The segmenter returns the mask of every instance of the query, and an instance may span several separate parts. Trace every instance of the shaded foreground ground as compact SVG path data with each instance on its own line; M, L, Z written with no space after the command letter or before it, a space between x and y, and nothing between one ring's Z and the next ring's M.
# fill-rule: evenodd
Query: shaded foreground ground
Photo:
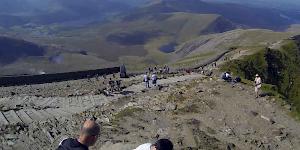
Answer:
M35 120L29 123L19 123L3 126L0 131L0 141L3 149L55 149L60 141L65 137L76 137L81 123L87 117L96 116L102 127L100 138L93 149L109 150L112 149L118 150L131 149L144 142L152 142L159 138L169 138L175 143L175 149L270 149L299 149L300 145L300 124L289 116L287 111L278 105L274 99L267 97L255 99L252 87L238 83L235 87L216 78L210 78L197 74L191 75L177 76L162 80L160 88L153 88L149 90L145 90L143 84L137 82L142 80L139 76L127 82L126 94L117 94L113 97L108 97L102 96L94 99L99 101L99 105L88 105L74 113L68 112L67 107L57 105L55 108L43 108L37 110L45 110L51 114L47 119ZM52 110L60 109L68 114L57 113L51 116ZM71 88L77 87L78 91L83 90L85 86L81 87L77 84L70 84ZM29 109L25 101L22 103L22 109ZM5 114L7 110L12 110L12 106L1 111ZM83 94L83 96L94 95L98 95L95 93ZM0 102L2 105L8 103L2 99ZM79 105L84 99L77 98ZM63 94L59 97L71 97ZM25 92L20 92L24 95L29 95ZM46 93L45 98L50 93ZM76 94L75 97L81 97ZM39 93L43 96L43 92ZM54 96L50 94L49 97ZM6 97L12 97L8 95Z

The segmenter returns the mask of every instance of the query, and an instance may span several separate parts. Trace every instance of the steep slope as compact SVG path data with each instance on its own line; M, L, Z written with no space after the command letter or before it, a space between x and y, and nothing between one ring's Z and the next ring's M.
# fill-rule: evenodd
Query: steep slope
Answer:
M177 46L176 50L173 55L175 66L180 66L184 67L191 66L196 66L205 62L215 56L223 53L233 48L238 48L238 50L247 52L248 53L252 53L260 49L278 41L289 38L297 33L279 32L274 32L269 30L257 29L250 29L246 30L238 29L219 34L203 35L198 37L194 39Z
M97 57L90 53L82 51L70 51L66 49L59 47L41 46L34 43L22 40L5 37L0 37L0 76L5 75L33 74L66 72L95 69L114 66L115 64L102 59Z
M243 59L237 60L230 62L223 66L223 70L228 70L233 72L247 79L252 80L255 74L257 73L261 75L265 83L270 84L263 87L268 92L273 96L279 96L279 98L284 99L287 103L291 104L295 111L300 115L300 77L300 39L298 35L294 41L288 40L284 42L283 46L279 49L269 49L271 48L264 49L252 55L248 56ZM278 92L280 94L275 94Z
M165 35L170 36L174 35L174 39L179 42L185 41L196 37L202 34L215 33L219 33L231 30L236 28L236 26L228 20L219 15L211 14L197 14L191 13L178 12L174 13L167 13L148 15L144 16L140 18L134 18L134 16L128 16L117 24L121 24L122 31L125 25L125 31L139 30L144 31L156 31L160 33L160 35ZM145 22L148 24L141 24ZM121 32L120 30L116 32Z
M28 42L21 40L14 39L5 37L0 37L0 65L3 64L7 64L12 63L21 58L27 57L30 56L44 56L45 52L45 49L33 43Z

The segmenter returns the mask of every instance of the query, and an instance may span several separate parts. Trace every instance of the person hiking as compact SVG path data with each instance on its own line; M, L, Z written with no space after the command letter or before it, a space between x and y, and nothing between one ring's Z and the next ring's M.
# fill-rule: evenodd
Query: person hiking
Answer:
M260 76L257 74L256 74L254 82L255 86L255 94L257 99L259 96L259 89L260 89L262 85L262 81Z
M150 81L150 76L149 78L147 71L143 77L143 79L145 83L146 88L150 88L149 81L150 83L149 79Z
M151 77L152 83L154 86L157 86L157 78L158 80L156 73L153 73Z
M109 82L110 92L114 92L115 84L115 82L111 79L113 78L110 78L108 84Z
M139 146L135 149L133 150L173 150L173 144L170 140L166 139L161 139L157 141L154 144L148 143L143 144Z
M100 131L100 126L96 123L94 119L89 119L87 120L86 120L81 128L79 137L76 139L71 138L65 139L62 141L61 141L57 150L88 150L90 146L93 146L96 142L98 138Z
M121 84L121 80L118 80L116 81L117 89L119 92L122 91Z

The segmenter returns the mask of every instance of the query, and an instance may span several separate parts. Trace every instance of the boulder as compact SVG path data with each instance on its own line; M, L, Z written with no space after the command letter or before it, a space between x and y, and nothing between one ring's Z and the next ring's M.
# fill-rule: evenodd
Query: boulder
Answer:
M276 122L272 119L265 116L261 115L261 118L271 123L271 124L275 124Z
M232 143L228 143L230 144L227 144L227 150L234 150L236 147L236 145Z
M272 134L276 136L277 136L283 135L283 133L282 129L274 129L273 131L272 129Z
M284 106L285 109L289 111L292 111L292 109L291 105L288 104Z
M167 103L166 106L166 110L169 111L173 111L177 109L177 105L173 103Z
M13 134L6 134L5 133L4 138L8 140L12 140L17 139L17 136Z
M165 109L159 106L154 106L151 108L155 111L164 111Z
M258 113L254 111L251 110L250 112L250 116L251 115L255 117L259 114Z

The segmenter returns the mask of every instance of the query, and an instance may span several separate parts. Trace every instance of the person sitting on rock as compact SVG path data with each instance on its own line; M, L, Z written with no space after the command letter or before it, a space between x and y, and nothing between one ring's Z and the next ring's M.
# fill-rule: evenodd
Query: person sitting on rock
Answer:
M231 82L231 78L232 79L230 74L228 73L230 72L226 72L222 75L222 79L228 82Z
M149 143L143 144L139 146L135 149L133 150L173 150L173 144L170 140L166 139L161 139L157 141L153 144Z
M121 80L116 80L117 89L118 91L122 91L121 84Z
M115 84L115 83L112 79L111 77L109 80L110 92L114 92Z
M96 142L98 138L98 136L100 132L100 127L95 121L95 119L89 119L85 121L80 131L80 134L78 139L75 139L71 138L65 139L60 143L58 148L56 149L59 150L88 150L90 146L93 146Z

